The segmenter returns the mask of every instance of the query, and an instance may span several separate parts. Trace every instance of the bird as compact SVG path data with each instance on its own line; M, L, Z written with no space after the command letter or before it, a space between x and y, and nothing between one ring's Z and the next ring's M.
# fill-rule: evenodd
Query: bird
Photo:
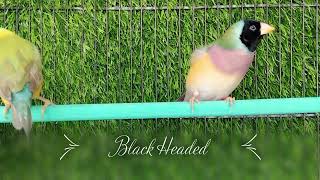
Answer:
M255 20L249 20L241 20L231 25L220 38L216 39L213 43L207 46L196 49L191 55L190 62L190 67L186 79L185 87L186 89L185 93L177 101L189 101L193 112L194 102L217 100L226 100L231 106L235 102L235 98L230 96L230 95L240 83L244 77L253 61L257 47L263 36L272 32L276 29L267 23L266 23Z
M42 71L42 62L39 50L36 46L29 41L19 36L14 32L4 28L0 28L0 97L5 106L3 113L5 118L9 109L12 109L12 124L15 129L19 130L23 129L28 138L32 127L31 107L33 98L44 102L42 109L42 116L46 109L52 102L44 97L40 96L44 81Z

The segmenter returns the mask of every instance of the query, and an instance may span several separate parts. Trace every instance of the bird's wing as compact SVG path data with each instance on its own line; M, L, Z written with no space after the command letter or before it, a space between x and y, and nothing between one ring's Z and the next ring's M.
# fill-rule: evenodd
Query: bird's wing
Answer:
M207 54L207 48L199 48L201 49L196 49L191 55L190 61L191 65L201 59L203 59L201 58Z
M12 33L12 34L5 36L0 37L0 96L6 98L10 99L11 92L16 92L22 90L26 83L31 83L29 87L36 87L42 82L41 63L41 59L39 53L37 49L34 45L27 41Z

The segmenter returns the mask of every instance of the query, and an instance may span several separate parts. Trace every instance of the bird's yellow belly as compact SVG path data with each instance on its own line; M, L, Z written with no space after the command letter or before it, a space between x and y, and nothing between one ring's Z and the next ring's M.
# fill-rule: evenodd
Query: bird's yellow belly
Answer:
M194 63L190 69L187 79L186 87L188 92L195 92L195 91L199 92L199 100L216 100L224 98L230 95L232 92L239 84L243 78L243 75L235 73L233 74L223 72L215 67L214 64L205 58Z

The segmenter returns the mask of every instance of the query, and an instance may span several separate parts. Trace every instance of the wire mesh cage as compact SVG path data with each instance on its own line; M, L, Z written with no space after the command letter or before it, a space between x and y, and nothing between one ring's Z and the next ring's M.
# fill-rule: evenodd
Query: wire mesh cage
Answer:
M43 92L57 104L144 102L151 102L174 101L184 92L185 77L188 70L190 56L193 50L211 43L218 37L233 23L241 19L255 19L265 21L276 26L277 32L263 40L257 50L257 54L251 68L241 84L232 94L238 99L277 98L318 96L319 92L319 39L319 6L317 1L306 1L302 2L288 1L279 2L267 1L191 1L101 1L97 0L89 1L11 1L5 0L0 3L1 9L1 16L3 27L16 31L20 35L33 42L39 47L43 57L46 83Z
M218 37L233 23L241 19L252 19L263 20L276 26L277 32L263 40L257 51L253 64L242 83L232 95L239 99L306 97L319 95L319 6L317 1L306 1L302 2L288 1L279 2L267 1L225 1L221 2L211 1L105 1L94 0L90 1L11 1L5 0L0 3L1 9L1 16L3 27L16 31L20 35L33 42L40 48L44 63L44 74L46 81L44 89L45 95L58 104L79 103L106 103L175 101L184 91L185 78L189 65L190 56L193 50L211 43Z
M46 83L45 88L46 95L58 103L134 102L167 101L173 101L183 93L185 76L188 70L190 54L194 49L213 42L232 23L241 19L255 19L268 21L277 27L277 33L264 39L257 51L257 58L240 87L234 92L234 96L240 99L261 98L317 96L319 92L318 83L318 9L317 2L305 2L297 4L291 1L278 3L270 2L240 2L234 1L217 3L213 1L180 1L176 2L152 1L131 2L115 1L100 1L68 1L56 3L41 1L29 2L21 1L13 2L4 0L1 4L1 15L4 27L14 30L40 47L44 59Z

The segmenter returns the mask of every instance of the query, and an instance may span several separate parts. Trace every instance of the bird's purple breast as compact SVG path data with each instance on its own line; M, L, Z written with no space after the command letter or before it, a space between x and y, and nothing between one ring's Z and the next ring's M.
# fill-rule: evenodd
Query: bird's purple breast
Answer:
M219 45L214 45L208 49L208 53L212 61L217 68L222 71L228 73L234 73L245 74L248 70L251 64L254 59L254 54L256 53L251 52L247 52L244 50L239 49L237 50L230 50L217 46Z

